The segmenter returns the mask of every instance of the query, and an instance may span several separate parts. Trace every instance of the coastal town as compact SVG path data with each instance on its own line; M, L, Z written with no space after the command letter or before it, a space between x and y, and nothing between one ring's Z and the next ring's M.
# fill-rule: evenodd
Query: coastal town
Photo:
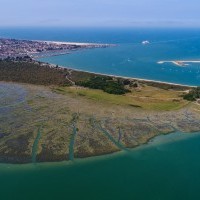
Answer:
M42 41L24 40L12 39L0 38L0 59L23 57L28 56L32 58L34 58L46 56L50 56L66 54L70 53L70 51L75 50L89 48L104 48L110 46L109 44L105 44L85 43L78 43L66 42L46 41Z

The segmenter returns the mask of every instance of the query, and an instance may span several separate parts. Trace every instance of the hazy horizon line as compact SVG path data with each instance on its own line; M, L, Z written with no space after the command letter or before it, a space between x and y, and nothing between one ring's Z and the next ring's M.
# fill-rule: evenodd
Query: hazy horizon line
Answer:
M129 28L127 29L136 28L146 28L151 29L158 28L162 29L169 28L176 29L187 28L200 29L200 25L198 26L163 26L143 26L145 25L139 26L107 26L108 25L104 26L79 26L73 25L75 26L61 25L50 25L46 26L36 25L5 25L1 26L0 24L0 28L39 28L43 29L48 28L84 28L82 29L92 28L96 29L103 28L111 29L116 28L125 28L123 29Z

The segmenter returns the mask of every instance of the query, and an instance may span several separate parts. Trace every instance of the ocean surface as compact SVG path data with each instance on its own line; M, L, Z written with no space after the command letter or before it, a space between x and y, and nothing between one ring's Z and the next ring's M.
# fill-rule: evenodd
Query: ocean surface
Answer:
M75 51L70 54L58 56L42 58L41 61L48 62L59 65L82 70L101 73L154 80L190 85L200 85L200 63L192 64L190 63L188 66L184 67L177 66L171 63L160 64L156 63L163 60L167 61L176 60L200 60L200 29L166 29L164 28L160 29L156 28L152 29L138 28L133 29L129 28L122 29L118 28L97 29L85 28L80 29L76 28L0 28L0 37L5 37L22 39L45 40L79 42L87 42L117 44L117 46L108 48L83 50ZM140 44L147 39L151 43L147 45Z
M18 165L0 164L0 199L5 200L53 200L57 199L76 200L179 200L196 200L200 198L200 133L195 133L191 134L176 133L164 136L160 136L156 138L148 144L135 149L129 152L122 152L111 155L93 158L77 160L70 162L36 164Z

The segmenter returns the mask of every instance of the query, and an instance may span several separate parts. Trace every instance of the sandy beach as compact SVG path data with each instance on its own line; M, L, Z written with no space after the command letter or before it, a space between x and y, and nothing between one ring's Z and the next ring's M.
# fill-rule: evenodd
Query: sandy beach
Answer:
M160 64L169 63L173 63L175 65L182 67L184 67L191 63L200 63L200 60L179 60L175 61L159 61L156 63Z
M151 83L150 82L169 85L180 86L187 87L191 88L196 87L198 86L191 85L193 86L189 85L179 84L170 82L158 81L157 80L145 79L135 77L119 76L112 74L97 73L95 72L83 70L81 70L74 68L67 67L61 66L59 66L59 68L71 70L76 71L90 73L98 75L108 76L116 78L119 78L128 79L142 81L147 82ZM46 63L52 65L50 66L56 67L56 65L48 63Z
M61 44L68 45L72 45L87 46L112 46L115 44L108 44L94 43L85 43L73 42L69 42L55 41L50 41L36 40L32 40L34 41L41 42L45 42L49 44L54 43L52 44L63 45Z

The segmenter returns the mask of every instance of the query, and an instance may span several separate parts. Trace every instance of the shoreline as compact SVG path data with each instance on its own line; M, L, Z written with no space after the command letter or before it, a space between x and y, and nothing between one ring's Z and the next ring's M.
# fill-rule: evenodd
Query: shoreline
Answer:
M62 45L63 44L68 45L72 45L87 46L115 46L115 44L111 44L97 43L89 43L75 42L68 42L56 41L52 41L38 40L30 40L32 41L39 42L43 42L51 44L51 43L54 44Z
M80 157L74 158L74 160L73 161L71 160L53 161L42 162L38 162L32 163L34 162L20 163L0 162L0 165L6 165L15 166L19 165L23 166L34 165L52 165L65 164L69 165L75 163L73 162L81 161L86 161L94 159L102 159L104 157L117 156L115 155L120 154L128 151L139 150L142 148L147 148L147 145L151 145L155 138L162 136L166 136L171 134L175 134L179 132L170 132L165 134L160 135L156 135L150 138L145 142L142 144L134 146L136 147L129 148L125 148L128 150L123 150L123 149L116 151L115 151L111 153L106 153L93 156L85 157ZM194 133L198 133L198 131L196 132L191 132ZM189 132L188 134L190 134Z
M117 46L114 44L92 43L82 42L75 42L55 41L35 40L23 39L5 38L1 38L0 36L0 47L1 45L0 59L4 59L9 57L14 58L25 56L29 56L34 57L34 54L38 55L41 54L45 54L49 55L54 54L60 54L62 55L65 51L69 52L73 50L81 49L102 48L106 48L114 46Z
M53 63L42 62L38 60L34 60L37 62L40 62L44 64L47 64L53 67L57 67L61 69L65 69L79 72L87 73L91 74L98 75L106 76L116 78L129 79L137 81L147 82L148 83L152 83L165 84L171 86L176 86L192 88L196 87L198 86L191 85L181 84L169 82L155 80L139 78L135 77L119 76L120 75L109 74L94 72L90 71L77 69L75 68L67 67L59 65L51 64Z
M80 157L74 158L74 160L49 161L39 162L27 162L23 163L15 162L17 163L5 162L0 162L0 166L15 166L24 166L22 167L31 166L35 166L40 165L41 167L50 166L60 166L65 165L69 166L78 162L85 162L92 161L96 160L107 159L111 157L120 155L128 152L139 151L146 148L150 148L155 145L164 145L170 141L166 140L169 136L175 136L176 140L173 140L173 142L176 142L185 139L184 135L185 136L189 138L198 136L199 135L196 135L200 133L200 129L199 131L188 132L188 133L178 131L161 134L153 136L147 140L143 143L135 146L131 148L121 149L120 150L92 156L84 157ZM163 137L165 138L160 142L162 143L157 143L156 140L160 138ZM177 139L177 134L182 134L179 136L181 137Z

